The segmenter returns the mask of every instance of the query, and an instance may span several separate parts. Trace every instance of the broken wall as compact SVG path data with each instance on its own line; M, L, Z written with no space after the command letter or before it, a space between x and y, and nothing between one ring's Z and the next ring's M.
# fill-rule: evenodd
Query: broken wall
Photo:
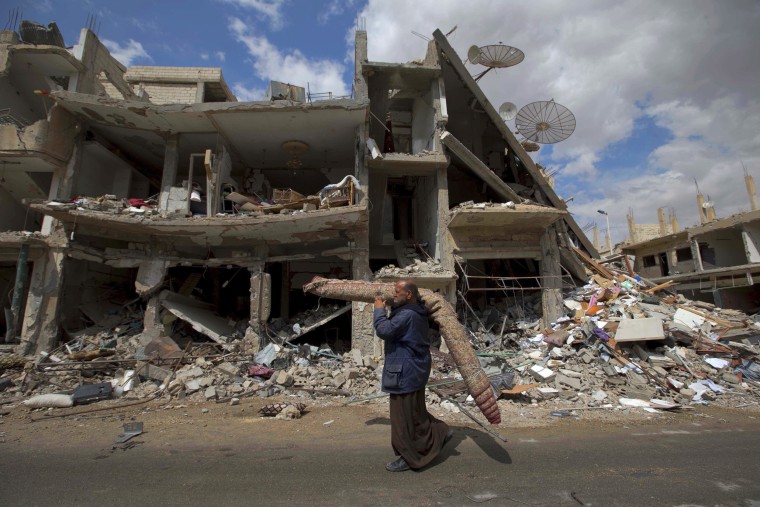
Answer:
M93 32L87 28L83 28L80 33L79 43L73 49L74 56L84 64L85 68L69 86L69 91L73 91L86 94L106 96L115 96L122 99L133 100L142 100L133 91L124 78L126 68L114 58ZM108 87L108 91L104 85L104 82Z
M426 150L433 150L435 146L434 140L435 134L435 110L433 106L432 94L428 92L413 100L412 115L412 153L417 154Z
M149 96L152 103L161 105L164 104L192 104L196 102L196 97L198 90L198 84L182 83L145 83L142 86Z
M743 225L742 235L744 243L744 246L748 262L753 263L760 262L760 223L752 222Z
M671 262L674 257L676 262L672 265L672 271L679 273L687 273L696 271L695 261L693 258L692 248L688 247L684 247L675 250L675 255L670 257Z
M700 244L707 243L707 249L714 251L712 258L704 256L702 258L705 269L710 269L710 267L726 267L738 265L742 265L747 263L747 255L745 250L742 236L740 230L736 228L729 228L701 234L696 239Z

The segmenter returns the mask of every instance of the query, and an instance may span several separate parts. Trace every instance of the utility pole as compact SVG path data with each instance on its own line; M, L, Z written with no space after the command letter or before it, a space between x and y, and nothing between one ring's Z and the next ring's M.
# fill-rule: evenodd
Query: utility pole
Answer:
M612 253L613 248L611 240L610 225L609 220L609 216L607 212L603 210L597 210L597 212L605 216L606 217L607 231L607 242L609 250L609 255L613 254Z

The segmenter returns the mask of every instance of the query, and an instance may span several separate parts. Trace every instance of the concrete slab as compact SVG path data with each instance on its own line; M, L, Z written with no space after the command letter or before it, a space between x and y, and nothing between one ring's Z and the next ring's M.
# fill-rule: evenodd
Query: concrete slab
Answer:
M621 320L614 338L617 343L625 342L655 340L661 340L665 338L663 327L663 321L657 318L644 318L640 319L627 319Z
M235 332L235 328L228 324L227 320L214 314L211 310L205 307L199 305L203 304L189 298L167 291L161 293L162 305L174 315L191 325L197 331L207 336L218 343L227 343L231 338Z

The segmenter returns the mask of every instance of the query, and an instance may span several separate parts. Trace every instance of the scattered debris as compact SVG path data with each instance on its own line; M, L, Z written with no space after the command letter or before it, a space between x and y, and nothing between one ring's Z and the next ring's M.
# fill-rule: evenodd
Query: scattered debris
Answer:
M262 415L268 417L275 416L286 410L290 408L291 410L288 411L289 415L291 413L293 408L299 413L299 417L304 413L306 406L302 403L297 403L293 404L289 403L274 403L263 406L259 411ZM292 416L287 418L293 418Z
M123 425L123 433L119 435L115 443L117 444L121 444L126 442L132 438L139 435L143 433L143 422L130 422Z

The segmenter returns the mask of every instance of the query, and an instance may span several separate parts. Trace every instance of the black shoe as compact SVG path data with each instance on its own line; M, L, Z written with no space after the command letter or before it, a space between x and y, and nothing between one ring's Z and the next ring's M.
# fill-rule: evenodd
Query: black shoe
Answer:
M410 470L410 468L408 464L404 458L400 456L399 458L392 462L386 464L386 470L393 472L400 472Z

